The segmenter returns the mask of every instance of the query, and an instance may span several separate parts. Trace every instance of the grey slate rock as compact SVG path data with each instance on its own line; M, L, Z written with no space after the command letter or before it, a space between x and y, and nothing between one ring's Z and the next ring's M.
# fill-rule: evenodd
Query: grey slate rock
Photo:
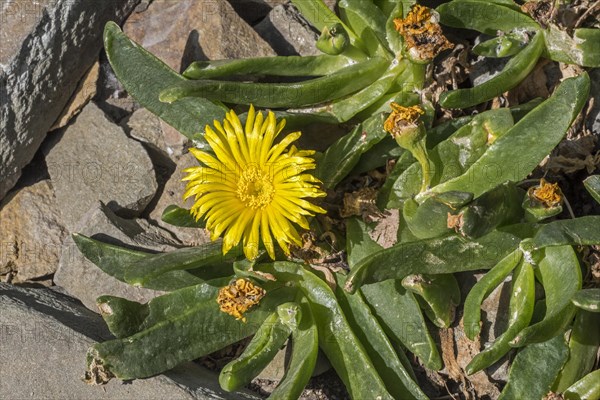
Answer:
M121 22L140 0L106 1L42 0L34 2L27 0L3 1L0 10L0 200L12 188L19 178L22 168L30 162L51 127L69 100L81 78L97 58L102 45L103 26L110 20Z
M157 296L161 292L131 286L107 274L83 256L70 236L65 242L61 254L59 265L54 277L55 283L63 288L72 296L78 298L86 307L97 312L96 298L102 295L110 295L117 296L140 302L146 302ZM138 250L147 250L153 252L162 252L176 249L180 244L169 232L149 224L145 219L129 220L121 218L114 214L110 208L98 202L82 219L74 231L95 239Z
M152 400L157 399L245 399L258 398L246 392L233 394L224 392L219 388L216 375L194 363L187 363L158 376L124 383L114 378L105 386L93 386L85 384L81 379L86 369L86 351L95 342L112 339L101 317L84 308L73 299L53 290L24 288L0 283L0 392L5 399L117 399L121 400L136 399Z
M274 7L263 21L256 25L254 28L265 41L268 42L278 55L301 55L305 56L322 54L315 46L316 42L318 38L318 34L302 16L296 8L290 4L281 4Z
M114 210L125 216L137 216L142 212L156 194L157 184L154 168L151 160L146 151L140 143L127 137L121 128L110 121L95 104L90 102L65 130L56 134L44 148L49 173L55 189L55 195L60 206L66 227L72 232L75 225L88 209L99 200L105 202Z

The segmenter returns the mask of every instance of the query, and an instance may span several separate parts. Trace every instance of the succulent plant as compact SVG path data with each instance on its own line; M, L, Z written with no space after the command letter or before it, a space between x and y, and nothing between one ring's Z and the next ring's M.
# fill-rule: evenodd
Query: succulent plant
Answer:
M563 393L566 398L590 397L599 392L593 356L600 345L597 289L583 289L581 267L573 246L600 245L600 215L548 221L563 209L564 195L558 186L542 179L525 191L524 180L561 140L588 100L590 81L586 72L563 81L548 99L459 118L433 127L426 117L430 106L414 92L422 87L425 64L448 45L433 10L403 2L341 0L339 18L319 0L293 2L322 34L317 45L325 55L197 62L180 76L130 40L113 24L106 25L105 43L110 62L128 91L143 105L195 141L199 166L188 169L188 194L197 200L192 212L173 205L164 210L163 220L174 225L210 229L214 242L157 254L116 246L75 233L74 241L85 256L108 274L128 284L167 292L145 304L110 296L99 297L98 306L115 339L94 345L88 352L88 381L101 384L113 377L125 380L152 376L252 336L244 352L221 371L219 380L224 390L235 391L254 379L288 339L293 350L285 374L271 398L297 398L310 378L320 348L355 399L426 399L403 349L415 355L427 369L441 370L443 363L425 318L441 329L450 327L462 300L455 272L489 270L464 299L463 326L469 339L480 335L481 303L508 275L513 275L507 329L469 363L466 374L476 373L518 348L502 398L541 398L551 391ZM448 93L441 105L466 107L497 95L526 76L544 50L552 59L585 60L584 65L594 65L597 54L585 42L568 52L555 50L553 28L542 27L508 0L455 0L437 7L443 24L505 34L476 48L481 54L514 57L500 78L485 86ZM389 158L397 160L380 188L369 192L369 205L398 212L400 221L395 244L384 248L372 238L374 227L349 213L330 233L339 237L328 254L344 254L336 266L305 254L322 248L299 236L291 222L302 227L308 235L326 230L326 221L309 215L324 209L300 197L316 198L340 188L346 177L382 167ZM299 134L290 134L277 144L272 141L284 128L276 116L295 126L308 121L342 122L358 116L355 127L318 155L290 146ZM227 76L276 75L313 77L298 83L259 83L222 80ZM239 119L219 102L285 109L264 117L252 108ZM265 172L267 158L298 169L280 182ZM600 200L599 176L591 176L583 182L593 198ZM272 199L275 182L282 194L291 189L288 209ZM535 279L543 285L545 299L536 303ZM266 217L265 206L272 206L279 218ZM283 252L275 251L270 234L274 234ZM592 41L596 32L576 32ZM236 201L249 202L246 208L230 206ZM498 18L484 18L486 10L497 13ZM218 168L235 164L237 172ZM568 344L562 334L571 328Z

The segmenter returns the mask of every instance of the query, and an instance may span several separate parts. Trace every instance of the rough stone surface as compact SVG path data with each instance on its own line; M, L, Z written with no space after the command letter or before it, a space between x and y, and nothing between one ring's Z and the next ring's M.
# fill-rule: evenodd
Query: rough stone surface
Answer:
M76 120L44 147L48 169L55 189L55 193L62 212L65 224L70 231L87 210L99 200L106 203L115 210L129 216L139 215L154 197L157 189L157 184L153 165L146 151L140 143L128 138L120 127L112 123L95 104L90 103L83 110Z
M189 63L196 60L242 58L275 55L274 51L245 21L241 19L226 0L199 1L195 0L154 0L144 12L132 14L123 27L125 33L176 71L186 68Z
M134 287L124 283L105 273L83 256L71 238L66 240L61 253L60 263L55 276L55 283L65 289L70 295L75 297L90 309L96 311L96 298L102 295L110 295L117 296L140 302L146 302L157 296L160 292L148 289ZM174 249L181 245L170 233L151 225L144 219L129 220L118 217L107 207L98 202L81 220L74 231L95 239L139 250L145 250L165 252Z
M168 125L163 122L160 118L144 108L140 108L133 113L127 120L126 125L129 130L130 136L145 143L157 152L159 152L172 159L175 159L183 154L185 150L191 143L189 139L178 132L173 136L170 131L165 131L163 128Z
M71 119L78 114L85 106L96 94L99 75L100 64L97 61L86 73L85 75L79 83L75 92L71 98L68 104L50 130L58 129L66 126Z
M48 131L64 108L81 78L95 60L102 45L102 33L105 23L110 20L120 22L133 8L139 0L107 1L96 2L64 0L44 0L33 2L29 0L4 1L0 7L0 133L0 200L12 188L20 176L21 170L33 157Z
M290 4L282 4L274 7L264 20L255 26L255 29L271 46L279 55L317 55L322 54L315 46L318 34L302 16L296 8Z
M32 279L46 276L55 272L58 265L62 244L66 236L66 230L62 224L59 209L49 180L43 180L9 195L0 205L0 232L2 232L2 246L0 250L0 275L11 271L16 273L13 279L14 282L21 282Z
M94 342L112 339L100 316L87 310L71 298L48 289L28 289L0 283L0 390L4 399L118 399L122 400L135 399L250 399L256 397L246 393L225 393L219 387L216 375L193 363L187 363L156 377L124 383L114 379L104 386L93 386L85 384L81 379L86 369L86 351Z
M174 204L184 208L190 209L193 204L193 199L183 200L186 183L181 180L185 176L184 169L190 167L197 166L198 162L194 156L190 153L185 153L179 160L175 171L167 182L162 193L155 206L149 215L150 220L162 227L172 232L181 242L187 246L194 246L209 241L209 236L205 230L196 228L175 227L162 221L161 217L164 209L170 205Z

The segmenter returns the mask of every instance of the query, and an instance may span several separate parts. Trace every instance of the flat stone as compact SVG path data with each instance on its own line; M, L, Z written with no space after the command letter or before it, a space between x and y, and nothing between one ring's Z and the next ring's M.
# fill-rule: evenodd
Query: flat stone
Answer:
M154 0L144 12L131 14L124 26L124 32L130 37L178 72L185 68L193 61L254 57L276 55L271 47L240 17L226 0L197 1L193 0L174 1L170 0Z
M99 200L105 202L114 210L128 216L138 216L151 201L158 189L152 161L140 143L127 137L121 128L110 121L95 104L90 102L65 130L56 134L44 149L49 172L58 202L61 206L62 216L66 226L72 232L75 225L84 214Z
M184 201L183 196L187 182L181 180L186 175L183 171L185 168L198 166L198 162L194 156L190 153L186 153L178 160L176 169L167 182L162 193L155 206L149 215L149 219L156 224L172 232L181 242L187 246L195 246L210 241L209 236L206 230L197 228L176 227L162 221L161 217L164 209L170 205L176 205L183 208L190 209L194 203L192 197Z
M126 0L118 2L97 2L62 0L42 0L33 2L29 0L4 1L0 9L0 95L0 181L0 200L17 182L23 167L29 163L50 129L76 89L78 83L97 58L102 45L103 26L109 21L121 22L140 0Z
M71 238L69 237L62 248L59 266L55 276L55 283L65 289L68 294L79 299L86 307L97 312L96 299L102 295L110 295L117 296L140 302L146 302L160 294L160 292L148 289L131 286L107 274L83 256ZM169 232L154 226L142 219L130 220L121 218L114 214L110 208L100 203L96 203L94 207L80 220L74 231L89 237L106 242L139 250L148 250L154 252L163 252L173 250L181 245Z
M0 230L2 234L2 246L0 250L0 275L11 271L15 274L12 282L21 282L50 275L55 272L59 262L61 248L67 234L66 230L61 221L60 211L54 195L54 192L49 180L42 180L11 194L0 203Z
M301 55L305 56L322 54L315 46L319 35L302 16L298 10L291 4L281 4L274 7L264 20L255 26L255 30L266 40L277 53L284 56L291 55Z
M160 118L145 108L139 108L126 120L125 124L129 131L130 136L146 144L155 151L170 159L176 159L184 153L187 147L191 146L191 141L186 137L178 132L174 135L169 131L163 129L170 126L164 123Z
M187 363L165 373L151 378L136 380L125 383L115 379L102 386L87 385L81 379L86 369L86 353L88 348L96 342L112 339L101 317L84 308L72 298L48 289L31 289L0 283L0 371L0 392L3 398L12 399L128 399L247 399L258 398L247 392L226 393L218 386L217 375L194 363Z

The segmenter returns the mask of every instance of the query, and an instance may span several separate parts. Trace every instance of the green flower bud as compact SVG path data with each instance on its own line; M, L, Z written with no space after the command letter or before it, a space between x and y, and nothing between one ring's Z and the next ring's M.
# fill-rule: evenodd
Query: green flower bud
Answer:
M316 46L319 50L326 54L333 55L337 55L343 52L347 47L349 43L349 37L345 29L341 24L337 23L330 27L325 26L317 41Z

